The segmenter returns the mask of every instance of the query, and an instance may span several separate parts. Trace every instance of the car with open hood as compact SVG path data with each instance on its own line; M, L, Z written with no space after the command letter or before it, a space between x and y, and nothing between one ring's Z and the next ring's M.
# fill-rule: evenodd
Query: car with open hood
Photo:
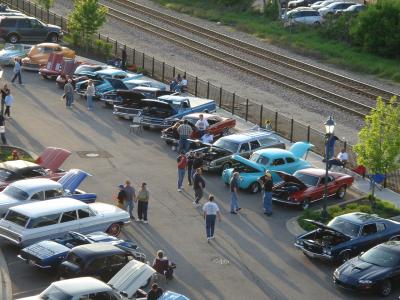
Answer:
M318 228L296 238L295 246L303 252L306 256L317 259L342 263L380 243L393 239L400 239L400 223L392 220L386 219L374 215L358 212L346 214L333 218L327 225L313 220L305 220Z
M48 178L54 180L58 180L65 174L65 170L60 169L61 166L70 155L71 152L62 148L48 147L43 152L34 162L23 160L11 160L0 163L0 192L11 183L18 180L34 178Z
M112 278L106 283L92 277L84 277L76 278L53 282L50 286L41 293L35 296L17 299L18 300L35 300L52 299L51 296L58 296L54 299L72 300L93 299L124 300L146 297L146 293L140 289L144 287L150 282L153 275L156 271L147 264L134 260L132 260L127 264Z
M87 193L78 189L79 186L87 176L91 176L90 174L78 169L71 169L57 181L45 178L39 178L20 180L14 182L7 186L0 194L0 215L2 216L7 212L8 208L33 202L53 199L56 201L62 197L69 197L88 203L94 203L97 197L95 193Z
M62 236L62 237L50 240L45 240L31 245L22 249L18 257L31 265L44 269L57 268L61 262L65 259L71 250L78 246L82 245L100 243L105 243L113 245L133 255L134 259L145 262L146 258L145 254L140 249L137 244L131 241L122 240L116 237L103 232L95 232L85 235L72 231L71 231Z
M333 274L333 281L337 287L354 291L367 292L376 292L380 295L385 297L390 295L392 292L394 287L398 284L400 277L400 241L396 241L392 240L378 245L367 251L349 260L337 268Z
M43 240L60 238L70 231L76 231L83 234L99 231L106 232L111 235L118 236L124 224L130 223L130 218L129 213L113 205L102 203L94 203L88 204L78 200L64 197L57 200L50 200L38 201L9 208L4 218L0 220L0 236L21 247L25 247Z
M16 44L6 43L3 48L0 52L0 65L5 66L12 66L14 63L15 58L21 58L25 57L32 47L32 45L22 44Z
M282 180L274 171L282 171L291 174L299 170L312 167L311 164L302 158L309 150L313 145L306 142L296 142L288 150L277 148L261 149L256 151L247 159L238 154L232 155L232 168L225 169L222 174L222 178L225 184L229 184L230 181L234 172L239 172L239 188L250 191L252 193L257 193L261 191L260 177L264 175L266 171L271 171L273 182L276 183Z
M207 145L193 151L201 153L204 164L203 169L207 171L219 171L231 168L232 164L231 157L235 154L248 158L254 151L266 148L279 148L284 149L285 145L274 132L267 131L249 130L241 133L237 133L222 137L216 141L211 145Z
M280 177L283 181L273 186L272 197L273 201L301 207L305 209L309 208L310 204L323 199L324 194L325 178L325 170L317 168L308 168L297 171L292 175L288 173L280 171L273 172ZM333 172L329 172L328 175L328 185L327 185L329 197L334 197L338 199L343 199L345 196L347 188L351 186L354 180L352 176L345 174Z

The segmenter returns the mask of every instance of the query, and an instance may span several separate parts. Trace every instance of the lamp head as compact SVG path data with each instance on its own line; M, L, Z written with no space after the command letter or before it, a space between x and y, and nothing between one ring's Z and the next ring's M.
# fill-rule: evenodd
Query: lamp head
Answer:
M335 123L332 117L333 116L329 116L329 118L325 121L324 126L325 126L325 130L326 134L333 134L335 127Z

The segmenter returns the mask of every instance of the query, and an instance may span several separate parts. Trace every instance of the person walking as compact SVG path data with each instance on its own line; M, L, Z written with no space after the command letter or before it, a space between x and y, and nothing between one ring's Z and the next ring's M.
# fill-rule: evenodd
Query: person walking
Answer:
M192 184L193 172L192 174L193 166L193 162L195 157L194 156L194 152L190 150L189 155L187 158L187 171L188 183L190 187Z
M209 195L208 202L206 202L203 206L203 217L205 221L207 242L214 238L214 234L216 219L218 216L218 219L221 223L221 217L220 210L218 206L214 201L214 197L213 195Z
M125 207L125 202L127 198L126 191L125 193L125 188L123 184L121 184L118 186L119 190L117 197L117 206L122 209L126 208Z
M126 180L125 183L124 190L126 194L126 199L124 204L125 210L129 213L130 217L130 219L135 219L133 214L134 202L136 202L136 197L135 190L131 185L131 184L130 180Z
M3 115L1 113L0 118L0 134L3 145L7 145L7 143L5 135L5 120Z
M266 170L264 177L263 175L260 179L263 185L264 194L263 195L263 206L264 214L271 216L273 212L272 211L272 194L273 182L271 173L267 172Z
M74 94L74 89L72 83L72 79L68 79L68 80L64 87L64 93L63 97L66 101L66 106L67 108L71 108L72 106Z
M189 146L188 140L187 140L191 135L193 131L187 120L185 119L183 123L178 127L177 131L179 135L179 142L178 153L181 153L183 150L185 154L188 150Z
M19 84L22 84L21 75L21 59L19 58L15 58L14 61L14 70L13 68L14 75L11 81L13 84L15 80L18 77Z
M238 206L238 198L237 194L239 185L239 172L234 172L232 177L230 181L231 200L230 203L230 213L233 214L238 214L236 213L242 209Z
M10 93L10 89L9 89L7 84L4 84L1 90L0 89L1 95L1 115L5 114L4 113L5 99L5 97Z
M146 183L142 183L141 188L138 193L137 196L137 206L138 220L136 221L143 221L143 223L148 223L147 213L148 209L149 195L149 190L148 192Z
M197 168L195 173L193 177L193 185L195 196L195 201L194 199L193 204L195 207L199 207L200 205L200 201L203 196L203 191L205 187L205 182L202 176L202 170L201 168Z
M8 119L11 119L10 113L11 109L12 104L13 106L14 99L12 95L11 96L11 92L10 92L6 95L5 99L5 103L6 107L4 114Z
M93 81L94 80L89 79L88 84L86 91L87 108L89 111L93 110L93 98L95 95L95 87Z
M203 114L200 114L199 117L199 121L198 119L196 123L195 122L195 126L199 133L200 138L204 135L206 130L209 126L209 124L207 120L205 119Z
M177 159L178 175L178 192L182 192L183 186L183 182L185 174L187 163L187 158L183 151L180 154Z
M202 168L204 163L200 152L196 152L193 162L192 167L192 172L191 176L193 180L193 178L194 174L198 168Z

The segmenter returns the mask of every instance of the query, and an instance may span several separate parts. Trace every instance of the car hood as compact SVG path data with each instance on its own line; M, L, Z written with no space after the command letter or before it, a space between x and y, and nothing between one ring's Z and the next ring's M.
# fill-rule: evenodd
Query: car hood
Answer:
M121 269L115 276L111 278L108 284L120 292L124 292L127 293L129 299L132 297L140 287L144 286L149 278L156 272L153 268L146 264L135 260L132 260Z
M58 181L63 186L64 190L70 192L70 193L74 193L75 191L82 182L87 176L93 176L88 173L84 171L77 169L70 169L65 175L61 177Z
M351 239L351 237L345 234L326 225L317 221L308 219L303 220L307 222L308 222L326 231L332 232L336 234L336 235L340 235L345 237Z
M273 171L285 182L289 182L298 184L302 189L306 189L307 187L307 185L303 183L300 179L292 175L282 171Z
M54 241L48 240L47 241L43 241L38 243L33 244L27 247L22 249L22 251L43 260L43 259L47 259L51 257L59 255L64 253L69 252L70 248L67 247Z
M242 156L235 154L236 155L232 155L232 159L239 162L249 166L255 169L260 172L265 172L266 170L267 169L263 166L252 161L242 157Z
M49 169L54 172L56 172L64 162L71 154L71 152L65 149L53 147L49 147L44 150L44 151L36 160L35 162L43 167L47 169Z
M295 142L289 149L289 150L296 158L300 158L304 156L307 151L311 149L314 145L307 142Z
M338 268L339 273L340 271L340 276L345 276L353 278L358 280L363 279L363 280L372 279L372 280L377 277L381 277L384 274L390 272L393 268L379 266L366 262L362 261L358 256L348 261Z
M167 109L172 109L172 106L168 103L163 101L150 99L144 99L142 100L143 106L149 106L154 108Z

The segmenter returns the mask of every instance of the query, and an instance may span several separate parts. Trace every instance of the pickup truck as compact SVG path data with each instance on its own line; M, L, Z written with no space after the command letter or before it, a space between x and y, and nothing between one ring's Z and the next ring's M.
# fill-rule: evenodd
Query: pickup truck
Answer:
M147 99L141 100L141 108L130 108L132 109L125 108L124 113L131 117L139 115L143 118L141 122L144 128L166 128L171 126L177 120L188 114L199 112L214 112L216 109L216 104L214 100L191 97L172 95L164 95L155 100L153 99Z

